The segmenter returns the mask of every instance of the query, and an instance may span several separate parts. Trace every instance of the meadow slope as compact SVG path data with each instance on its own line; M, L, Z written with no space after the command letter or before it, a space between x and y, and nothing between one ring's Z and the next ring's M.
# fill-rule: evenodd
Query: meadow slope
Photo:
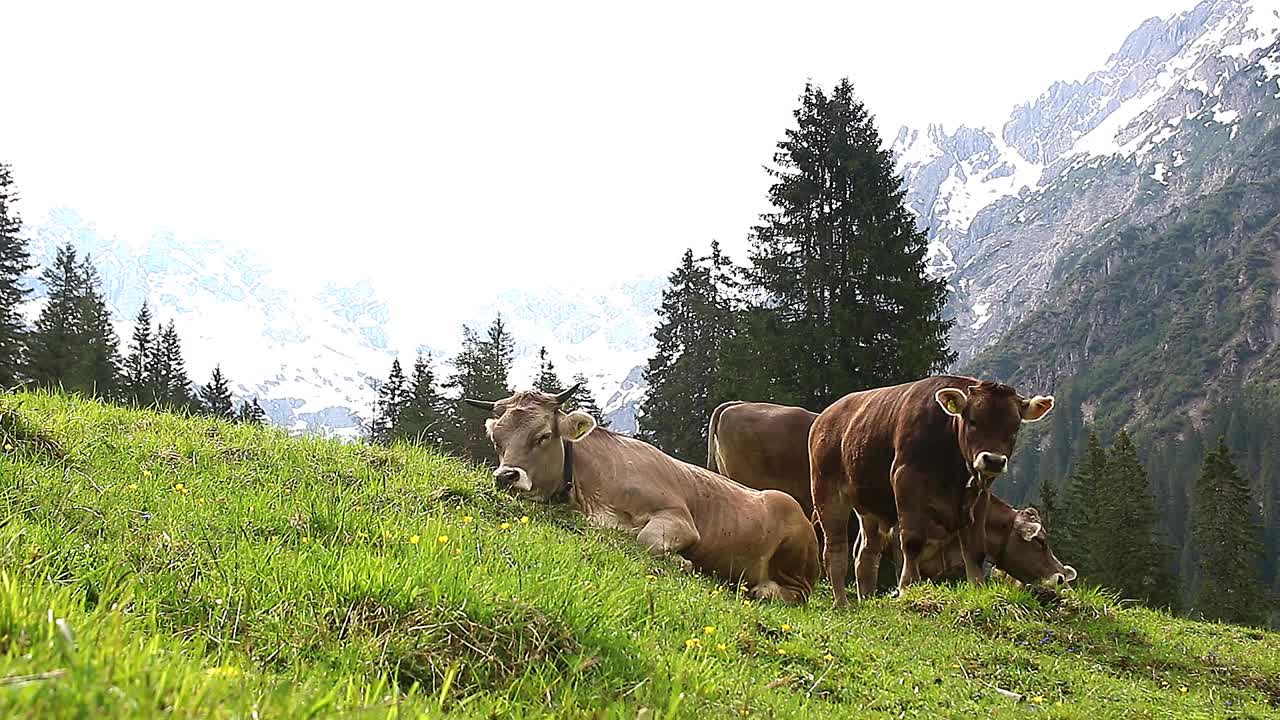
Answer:
M712 717L1270 717L1280 715L1280 637L1257 630L1193 622L1115 604L1095 592L1075 591L1040 598L1013 588L955 589L929 586L834 613L824 586L807 607L791 608L746 601L715 580L681 573L673 562L650 560L623 534L589 528L567 510L524 503L494 492L486 472L406 446L387 449L287 437L275 431L129 410L41 393L0 397L0 717L421 717L425 716Z

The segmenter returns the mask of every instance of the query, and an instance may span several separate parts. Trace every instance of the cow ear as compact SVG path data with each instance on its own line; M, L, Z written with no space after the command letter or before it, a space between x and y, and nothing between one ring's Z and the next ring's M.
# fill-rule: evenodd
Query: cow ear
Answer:
M1049 413L1054 404L1054 400L1053 396L1036 396L1028 400L1024 401L1022 411L1022 421L1029 423L1036 422L1040 420Z
M935 399L948 415L956 417L960 417L968 401L968 396L964 391L954 388L945 388L938 390L935 394Z
M580 410L576 410L562 417L559 422L560 434L562 438L571 442L578 442L592 432L597 426L596 420L590 415Z
M1030 542L1041 531L1042 526L1038 519L1033 516L1029 517L1025 510L1015 515L1014 523L1017 530L1024 540Z

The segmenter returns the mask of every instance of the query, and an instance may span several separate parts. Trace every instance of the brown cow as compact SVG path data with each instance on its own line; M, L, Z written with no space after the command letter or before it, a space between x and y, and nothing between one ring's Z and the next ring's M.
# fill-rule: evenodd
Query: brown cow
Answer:
M765 403L729 401L716 408L708 425L708 467L754 489L775 488L789 493L808 511L812 506L808 451L809 431L818 415L803 408ZM1047 535L1034 508L1016 510L999 498L993 498L993 504L985 516L986 538L974 535L977 523L963 531L971 534L967 546L986 553L974 562L985 560L1023 582L1061 584L1074 580L1077 572L1059 561L1048 546ZM940 580L964 568L959 538L953 535L944 547L938 542L928 544L921 554L919 565L921 577ZM851 525L849 535L857 536L859 528Z
M1005 470L1022 423L1041 420L1052 407L1053 397L1024 398L1008 386L959 376L937 376L906 384L849 394L822 412L813 424L809 439L812 492L818 517L825 535L824 559L838 607L848 604L844 584L849 564L848 525L851 511L857 512L862 536L855 567L859 599L874 593L877 564L890 529L898 525L903 561L898 586L902 590L920 577L919 556L929 542L946 539L974 520L975 505L980 505L977 489ZM967 579L981 583L980 568L964 534L959 535Z
M671 458L644 442L598 428L595 419L580 410L565 414L559 408L577 387L555 396L529 390L496 402L467 400L470 404L491 410L494 416L485 422L501 463L494 473L495 483L542 501L565 500L594 524L633 532L652 555L675 554L685 563L735 582L744 582L753 596L800 604L807 600L820 571L816 539L808 517L790 496L780 492L752 490L715 473Z

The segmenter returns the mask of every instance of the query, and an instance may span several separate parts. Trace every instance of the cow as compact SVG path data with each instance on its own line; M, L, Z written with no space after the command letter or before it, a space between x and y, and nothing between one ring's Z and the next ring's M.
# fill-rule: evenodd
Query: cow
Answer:
M818 414L799 407L753 402L729 401L714 409L708 425L708 448L707 467L755 489L775 488L791 494L808 513L812 510L808 449L809 432ZM963 531L971 534L967 546L985 552L976 560L979 564L984 560L1022 582L1060 585L1075 580L1076 570L1060 562L1049 547L1046 533L1035 508L1017 510L993 495L990 511L985 513L985 537L975 535L977 524L970 525ZM919 560L920 576L934 580L946 578L964 569L959 538L952 535L945 544L936 542L926 545ZM901 563L895 527L887 543ZM849 535L858 537L858 528L851 525Z
M992 507L989 485L1006 470L1021 424L1042 420L1054 405L1052 396L1024 397L1008 385L948 374L899 385L848 394L821 412L811 428L809 439L811 486L815 507L825 537L824 562L834 590L836 607L848 605L844 584L849 565L849 514L856 512L861 530L855 572L859 600L874 593L878 562L890 530L897 525L903 560L897 588L900 592L920 577L919 558L927 543L949 538L974 521L978 506ZM970 547L965 533L959 535L967 579L976 584L982 581L976 550Z
M500 461L492 476L497 486L542 502L566 502L595 525L620 529L636 535L652 556L675 555L686 569L695 567L734 582L744 583L751 596L794 604L806 603L820 571L817 543L810 520L792 497L782 492L752 490L718 474L672 458L647 443L600 428L593 417L579 409L565 414L560 407L576 390L577 386L557 395L525 390L499 401L465 400L469 404L492 411L485 424Z

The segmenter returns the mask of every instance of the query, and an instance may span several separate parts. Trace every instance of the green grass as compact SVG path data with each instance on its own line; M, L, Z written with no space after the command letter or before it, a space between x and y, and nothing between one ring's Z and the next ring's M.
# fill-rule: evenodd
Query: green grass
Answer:
M39 393L0 397L0 717L415 717L431 716L778 717L805 716L1259 717L1280 715L1280 638L1262 631L1178 620L1157 612L1116 606L1100 594L1077 591L1046 599L1006 586L976 589L921 586L900 599L881 599L834 613L826 586L802 609L745 601L724 585L648 558L623 534L590 528L564 509L527 504L495 493L485 472L411 448L384 449L287 438L277 432L128 410Z

